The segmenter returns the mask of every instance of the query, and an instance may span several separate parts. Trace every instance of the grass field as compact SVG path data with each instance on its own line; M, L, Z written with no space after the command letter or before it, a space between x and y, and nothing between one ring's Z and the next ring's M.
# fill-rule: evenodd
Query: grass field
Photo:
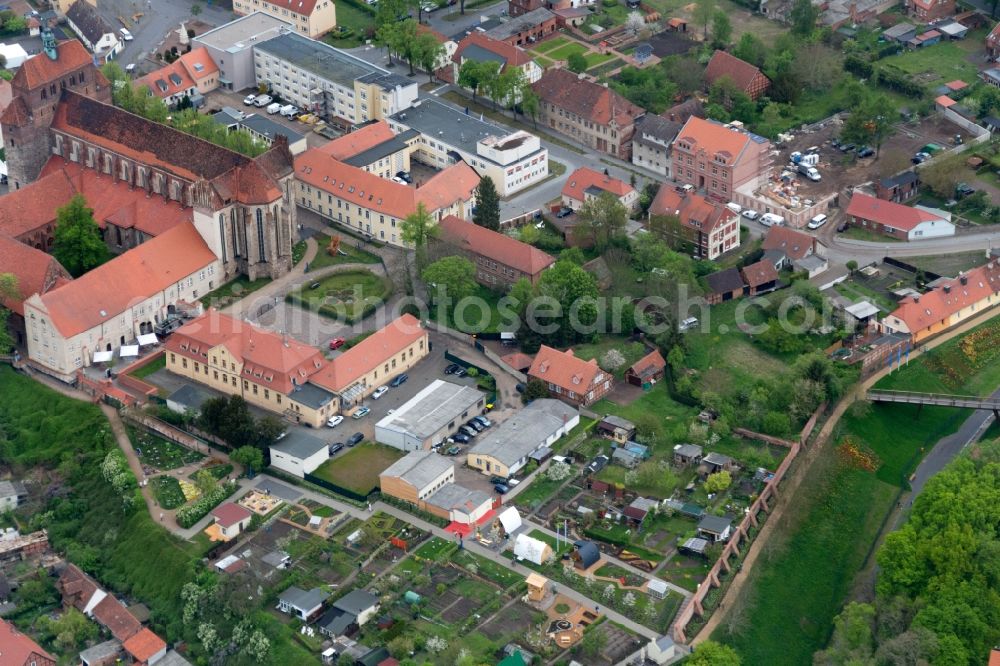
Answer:
M331 318L355 321L363 317L377 305L382 302L391 290L391 283L386 279L366 270L349 270L320 278L316 283L306 284L298 290L287 294L286 300Z
M337 3L336 12L337 27L342 30L350 30L350 34L343 36L336 30L326 35L323 40L337 48L354 48L363 44L365 39L365 33L368 28L374 26L374 15L354 3L342 1Z
M139 368L132 373L132 376L137 378L142 379L166 367L166 357L164 353L155 360Z
M905 258L906 262L922 270L931 272L946 276L955 277L959 272L969 270L975 267L982 265L987 261L984 251L972 251L963 253L909 257Z
M570 39L564 36L555 36L536 45L530 50L537 54L545 54L571 43Z
M469 301L462 300L455 304L455 308L446 311L436 305L431 306L430 314L433 319L453 329L467 333L474 333L485 332L494 333L499 331L502 321L498 306L502 294L478 284Z
M238 300L265 286L272 281L268 278L261 278L252 282L244 276L241 276L219 287L202 298L206 305L210 307L222 307Z
M364 495L379 487L379 474L393 463L404 456L403 451L387 446L365 442L339 456L327 461L313 472L314 475L344 488Z
M317 255L310 264L310 270L315 270L329 266L355 263L370 264L377 264L381 261L379 257L353 245L356 241L350 237L341 237L340 252L337 256L330 255L327 249L331 237L327 235L318 235L314 237L318 247Z
M630 342L625 339L614 337L602 337L599 342L588 344L577 345L573 349L576 356L583 359L593 359L600 363L603 356L613 349L620 351L625 359L625 363L612 373L620 380L628 368L647 354L645 346L638 342Z
M163 509L174 509L184 504L186 500L179 482L175 477L163 476L153 478L151 482L156 500Z
M970 38L959 42L946 41L920 49L908 50L900 54L882 59L876 66L880 67L887 66L894 67L914 77L929 89L930 95L936 85L957 79L963 80L970 84L975 82L978 74L978 66L969 58L972 48L979 49L979 43Z
M614 414L636 422L643 414L653 414L660 417L669 423L680 421L685 423L697 413L696 409L681 404L673 400L668 393L664 383L660 383L628 405L618 405L606 399L601 400L591 406L592 411L600 415Z

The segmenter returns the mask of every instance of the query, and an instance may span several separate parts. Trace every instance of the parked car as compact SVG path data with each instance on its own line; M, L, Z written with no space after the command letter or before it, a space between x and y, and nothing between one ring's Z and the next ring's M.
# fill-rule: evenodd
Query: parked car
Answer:
M608 464L609 460L608 456L601 454L596 456L586 468L589 473L593 474L598 472L604 468Z
M253 105L257 98L257 94L253 93L245 97L243 101L243 105Z
M340 451L344 449L344 444L340 442L329 445L329 455L334 455Z
M300 114L300 110L297 106L290 104L283 106L280 110L280 114L284 117L289 118L293 118Z
M136 68L136 64L134 63L129 63L125 68L125 72L128 74L132 74L135 72Z
M692 329L699 325L699 319L695 317L688 317L683 320L679 323L678 328L680 331L684 331Z
M972 187L964 182L960 182L956 187L956 193L960 198L968 196L975 193L977 191Z
M479 415L481 416L477 416L472 419L480 423L485 427L488 428L492 426L492 421L485 416Z
M467 369L463 367L459 367L459 369L455 371L454 376L460 378L465 377L468 373Z
M522 383L517 383L515 387L515 389L518 393L523 394L526 390L526 384Z
M471 418L465 425L473 429L478 433L485 430L485 426Z
M329 343L329 350L337 350L345 344L345 339L342 337L336 337L331 339Z
M352 418L356 419L360 419L366 416L371 412L370 408L366 406L363 406L358 409L352 414Z
M818 229L822 226L827 222L829 218L826 214L819 214L810 219L807 225L808 228L812 230Z
M923 151L916 153L911 159L912 164L920 164L922 163L931 157L930 153L924 152Z
M392 380L389 385L394 388L400 386L408 380L408 375L405 373L399 375Z
M574 211L570 208L566 207L563 207L557 212L556 217L560 219L567 217L573 214Z
M457 455L461 450L461 446L454 445L445 450L445 454L449 456Z
M133 41L134 37L133 36L128 29L123 27L119 31L124 41L128 42Z
M799 164L797 168L798 173L806 177L813 182L817 182L821 180L821 175L815 167L803 164Z
M745 218L749 220L755 220L759 217L759 213L750 209L746 209L742 211L741 215Z
M494 489L497 494L503 495L509 492L509 487L504 484L494 484Z
M495 475L490 477L490 483L494 485L501 484L506 484L508 478Z
M262 108L266 107L273 102L273 98L269 95L264 94L259 96L254 100L253 104L255 107Z
M343 422L344 418L342 415L336 415L329 418L327 422L327 427L333 428Z
M517 486L520 482L521 481L517 479L512 477L507 480L507 485L511 487Z
M371 395L372 399L377 400L381 398L384 394L388 392L389 388L383 385L377 388Z
M456 434L449 438L449 442L465 444L469 443L472 439L467 435L461 432Z
M360 432L356 432L347 439L347 446L352 447L364 440L364 435Z
M270 116L277 113L281 110L282 106L279 102L273 102L267 106L266 111Z
M777 226L782 226L784 223L784 218L773 213L765 213L760 218L760 224L766 227Z
M470 426L466 425L462 425L464 426L460 426L458 430L473 439L478 433L478 431Z
M405 171L400 171L395 174L395 177L399 178L408 184L412 184L412 179L409 173Z
M875 155L875 150L868 146L863 146L858 150L857 154L859 158L866 158L871 157Z
M846 143L848 144L843 144L838 148L844 153L848 153L854 151L856 147L856 145L852 143Z
M462 368L458 364L452 363L444 369L444 375L449 375L454 374Z

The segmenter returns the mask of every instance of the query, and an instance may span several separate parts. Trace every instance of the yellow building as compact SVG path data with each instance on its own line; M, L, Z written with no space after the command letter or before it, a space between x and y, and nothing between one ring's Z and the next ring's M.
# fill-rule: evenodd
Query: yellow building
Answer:
M259 12L290 22L300 34L312 38L316 38L336 27L336 8L334 0L233 0L233 10L238 15L246 15Z

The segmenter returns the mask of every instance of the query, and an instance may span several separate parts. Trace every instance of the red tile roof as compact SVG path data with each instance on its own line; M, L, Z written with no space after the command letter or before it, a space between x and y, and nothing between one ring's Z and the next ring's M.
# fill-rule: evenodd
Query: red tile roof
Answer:
M4 234L0 234L0 266L4 272L13 273L17 279L20 298L10 299L0 298L0 303L14 312L23 316L23 300L35 293L44 293L57 284L60 278L69 280L70 276L54 257L39 250L26 245Z
M709 234L718 226L730 222L737 215L726 207L709 200L699 194L691 192L679 192L668 184L662 184L648 210L651 215L676 216L684 226L704 233Z
M934 289L918 297L909 296L900 301L899 307L889 315L903 321L911 333L919 332L986 298L992 294L1000 293L1000 262L992 261L987 264L971 270L962 276L943 283Z
M627 127L644 114L645 110L637 106L609 88L561 68L549 68L540 80L531 85L542 101L574 114L602 126L607 125L614 119L619 127Z
M306 16L311 16L318 1L319 0L264 0L265 3L289 12Z
M661 354L658 350L654 350L645 356L630 367L629 371L635 375L641 378L655 374L664 370L666 365L665 361Z
M92 610L93 618L100 624L108 629L114 637L123 643L142 629L142 625L134 616L130 614L125 606L111 595L107 594Z
M312 383L336 393L347 388L360 378L383 364L421 338L425 338L427 334L415 317L409 314L403 314L330 362L319 372L310 379ZM425 339L424 347L426 352L427 343Z
M138 303L213 263L216 258L192 223L185 222L94 269L78 278L39 297L63 338L71 337L117 317L130 306Z
M728 128L717 122L691 116L680 131L675 141L675 146L679 143L686 143L691 145L694 152L704 151L710 159L718 155L724 157L728 165L735 163L751 141L750 137L747 133Z
M580 167L569 176L562 190L562 195L583 202L585 198L585 193L588 188L595 187L611 193L620 198L634 192L634 188L629 184L587 167Z
M566 392L572 392L583 397L604 373L600 368L595 360L584 360L576 357L571 348L563 352L542 344L527 374L530 376L560 387Z
M760 69L753 65L724 51L716 50L706 68L704 75L706 82L710 85L724 76L730 77L740 91L750 92L753 86L755 78L763 75Z
M530 368L533 361L533 356L520 352L515 352L501 357L502 361L513 368L522 372Z
M68 601L79 610L83 610L95 592L100 589L97 583L74 564L68 564L59 576L58 587L65 597L72 597Z
M174 332L167 341L166 347L170 352L207 364L208 351L221 345L225 347L235 358L243 363L242 375L263 386L288 395L296 384L304 384L326 364L325 358L319 350L287 336L283 336L211 309Z
M464 53L467 48L474 45L490 52L504 59L504 67L511 65L520 67L530 62L533 58L525 51L518 47L502 41L492 39L481 32L474 31L459 42L452 59L455 63L461 65Z
M944 84L948 89L954 91L958 91L966 88L968 85L967 83L961 80L954 80Z
M855 191L845 213L849 217L856 217L905 231L910 231L922 222L942 220L939 216L924 210L881 199Z
M0 232L16 238L55 222L57 209L67 203L76 192L67 174L61 171L47 173L43 172L37 180L18 189L11 191L0 198Z
M219 69L205 47L198 47L189 52L182 55L175 61L136 80L134 85L148 87L152 94L162 99L178 93L184 93L191 88L196 87L201 80L212 75L218 75ZM171 75L181 82L176 84Z
M316 149L310 149L295 157L296 179L323 191L335 193L343 199L367 209L402 219L414 212L419 201L431 212L450 206L459 201L469 201L480 178L468 164L461 161L439 172L419 187L400 184L339 161Z
M555 262L554 257L528 244L524 243L504 234L490 230L454 216L446 216L439 224L443 239L462 249L478 254L520 271L533 277Z
M935 103L940 106L944 108L948 108L958 103L946 95L941 95L935 98Z
M218 506L211 512L217 523L223 527L228 528L252 517L252 512L248 509L240 505L233 502L227 502Z
M380 120L339 137L316 149L319 152L338 160L343 161L370 149L395 137L395 134L386 121Z
M34 659L41 658L49 660L54 664L56 659L45 651L28 636L19 632L12 624L5 620L0 620L0 654L4 663L13 666L24 666L35 663ZM38 666L44 666L40 662Z
M144 628L123 642L123 648L139 663L144 663L154 656L158 653L165 650L167 646L164 640L147 628Z
M16 88L22 82L29 90L37 87L59 79L68 74L93 63L92 57L80 41L73 39L57 43L57 59L53 60L43 54L38 54L44 57L32 57L25 61L15 74L12 83Z
M746 283L749 287L754 288L762 286L779 279L779 275L773 264L769 261L765 259L743 268L742 272Z
M810 252L814 250L815 238L805 233L783 226L771 226L762 244L763 250L780 250L791 260L799 260L808 256Z
M992 649L990 653L989 659L988 666L1000 666L1000 647Z

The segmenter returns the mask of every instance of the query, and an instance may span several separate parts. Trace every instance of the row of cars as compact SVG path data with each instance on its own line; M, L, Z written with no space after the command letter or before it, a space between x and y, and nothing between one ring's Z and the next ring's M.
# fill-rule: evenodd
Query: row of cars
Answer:
M480 415L472 418L465 424L459 427L456 433L450 437L443 443L439 443L432 447L436 450L439 449L446 443L452 445L444 452L448 455L456 455L460 450L460 445L467 444L481 432L492 426L492 421L485 416Z
M302 112L299 108L292 104L287 104L283 105L279 102L275 102L272 96L265 94L251 94L243 99L244 105L260 108L264 108L268 114L272 114L278 113L284 117L291 119L296 117Z

